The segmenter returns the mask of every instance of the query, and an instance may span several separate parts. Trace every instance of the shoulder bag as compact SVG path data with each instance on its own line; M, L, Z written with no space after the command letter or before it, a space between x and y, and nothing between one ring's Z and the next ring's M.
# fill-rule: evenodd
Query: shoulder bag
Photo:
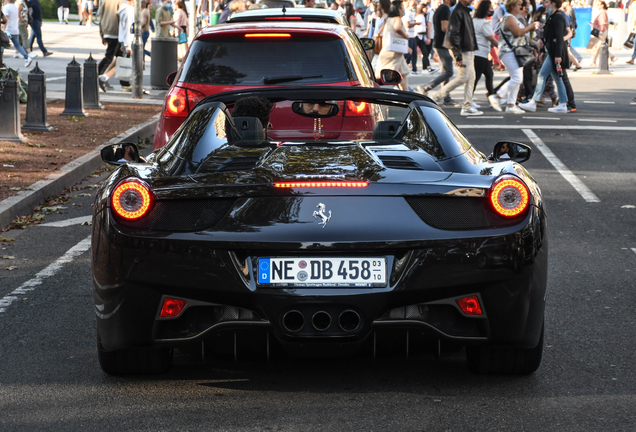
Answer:
M514 46L510 43L504 32L505 20L500 28L500 32L509 48L510 48L515 55L517 61L520 67L525 67L531 65L535 61L534 50L529 44Z
M594 27L591 31L591 36L596 37L598 38L600 34L600 31L598 29L594 29Z
M383 34L382 36L383 31L382 32L378 31L381 29L377 29L373 28L376 33L373 37L375 44L373 48L373 53L377 55L379 55L382 49L382 44ZM386 24L386 20L383 25L383 26ZM382 30L385 30L384 29L382 26ZM377 19L376 22L377 24Z

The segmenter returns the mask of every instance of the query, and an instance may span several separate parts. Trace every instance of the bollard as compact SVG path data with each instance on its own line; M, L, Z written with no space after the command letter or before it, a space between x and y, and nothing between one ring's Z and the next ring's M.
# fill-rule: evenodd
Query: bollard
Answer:
M46 132L54 130L52 126L48 125L47 120L46 93L46 75L39 67L37 61L35 68L31 70L28 76L28 84L26 116L26 121L22 128L23 129L33 130Z
M20 115L18 91L18 84L10 69L3 81L0 96L0 141L25 142L25 137L21 134L20 121Z
M612 74L609 70L609 48L607 43L603 43L600 48L598 59L598 68L595 74Z
M64 111L58 115L63 116L67 116L84 117L88 115L84 110L82 89L81 70L81 65L74 59L67 65L66 72L66 82L65 107Z
M98 66L97 62L93 58L91 53L84 64L83 89L83 93L84 107L88 109L104 109L104 106L100 102L99 97L98 74L97 70Z

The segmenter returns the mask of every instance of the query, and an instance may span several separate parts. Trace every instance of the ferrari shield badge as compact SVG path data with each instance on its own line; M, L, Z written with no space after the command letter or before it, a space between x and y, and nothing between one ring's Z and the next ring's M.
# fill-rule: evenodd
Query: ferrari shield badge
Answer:
M329 221L331 217L331 210L328 211L329 215L327 217L326 212L326 208L325 204L321 203L320 203L316 206L319 210L313 212L313 217L317 219L318 218L322 219L319 223L320 226L321 224L323 229Z

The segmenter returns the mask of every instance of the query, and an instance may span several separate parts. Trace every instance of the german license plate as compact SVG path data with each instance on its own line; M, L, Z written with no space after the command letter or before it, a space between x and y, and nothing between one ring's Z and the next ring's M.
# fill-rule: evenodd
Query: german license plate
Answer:
M326 258L284 258L272 257L270 258L258 258L258 284L268 286L320 287L386 287L386 257Z

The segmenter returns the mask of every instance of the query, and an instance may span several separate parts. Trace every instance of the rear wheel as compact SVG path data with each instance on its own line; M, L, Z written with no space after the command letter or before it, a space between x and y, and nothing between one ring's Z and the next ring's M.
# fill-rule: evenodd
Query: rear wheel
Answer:
M103 371L110 375L117 375L136 374L145 375L160 374L168 372L172 368L173 350L164 348L142 348L128 349L113 351L105 351L98 336L97 340L98 348L98 356L100 365Z
M466 347L467 366L470 371L482 374L516 374L521 375L530 374L536 371L539 367L541 363L544 340L544 327L543 325L538 345L532 348L523 348L511 346L493 345Z

